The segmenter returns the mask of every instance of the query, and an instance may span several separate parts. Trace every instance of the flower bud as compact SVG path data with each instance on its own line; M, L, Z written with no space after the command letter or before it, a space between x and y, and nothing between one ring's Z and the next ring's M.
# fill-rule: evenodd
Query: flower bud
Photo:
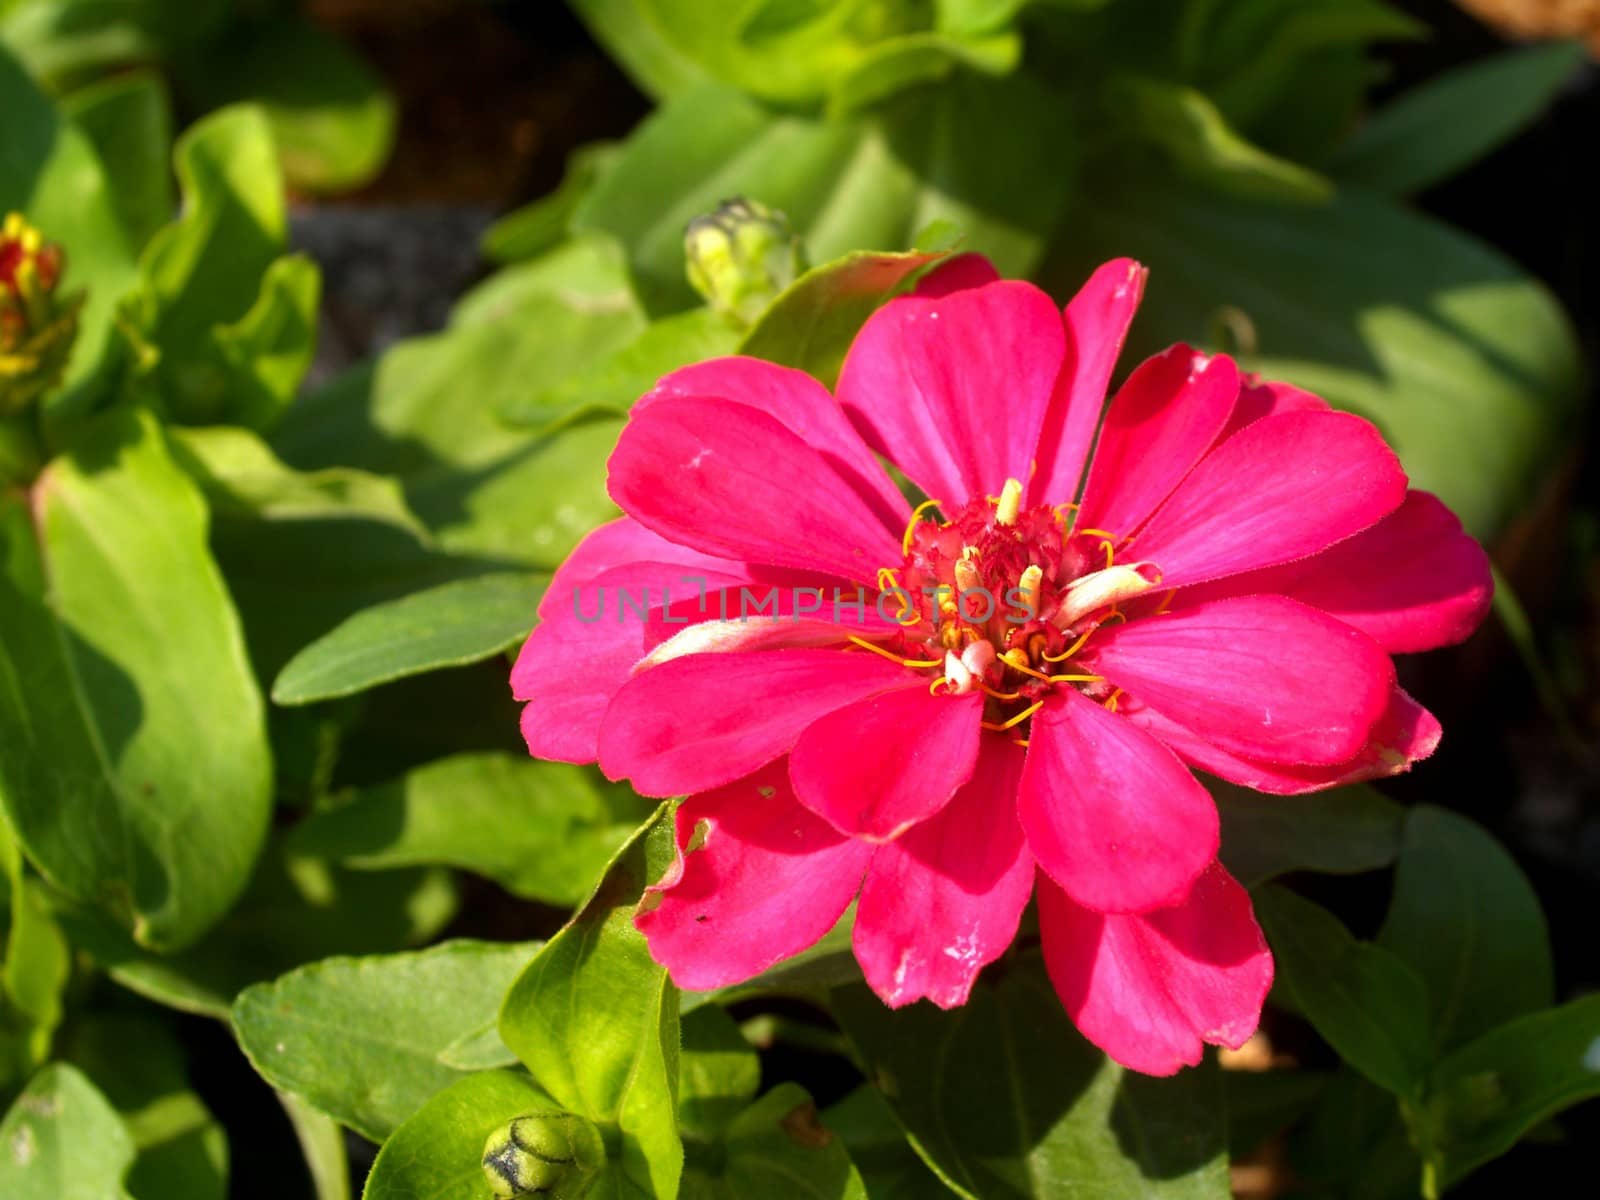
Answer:
M20 413L61 380L76 335L83 296L59 297L56 292L66 263L61 247L44 243L39 233L25 222L20 214L11 213L0 227L0 419Z
M581 1116L559 1111L542 1111L521 1115L492 1134L486 1144L481 1162L493 1195L498 1200L534 1195L551 1200L576 1200L588 1192L605 1160L605 1150L597 1129Z
M805 270L804 250L784 214L743 198L726 201L713 213L693 219L685 231L685 246L688 280L717 313L740 325L751 325L770 302Z

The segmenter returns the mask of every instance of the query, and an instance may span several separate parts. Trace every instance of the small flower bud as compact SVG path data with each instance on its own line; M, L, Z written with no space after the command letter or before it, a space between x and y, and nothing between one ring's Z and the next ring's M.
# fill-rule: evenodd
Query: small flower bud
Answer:
M684 233L688 280L717 313L740 325L751 325L773 299L806 269L804 250L784 214L743 198L725 201L715 212L692 220Z
M577 1200L588 1192L605 1160L605 1150L598 1131L590 1122L577 1115L559 1111L542 1111L522 1115L492 1134L486 1144L481 1162L493 1196L498 1200L534 1195L551 1200Z
M20 413L60 381L76 336L82 295L63 298L55 294L66 263L60 246L44 243L38 231L29 226L19 214L11 213L0 227L0 418Z

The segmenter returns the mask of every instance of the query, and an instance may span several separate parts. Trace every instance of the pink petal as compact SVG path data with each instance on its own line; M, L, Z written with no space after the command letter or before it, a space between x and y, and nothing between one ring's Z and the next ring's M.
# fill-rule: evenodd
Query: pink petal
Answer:
M1005 736L984 736L974 776L941 812L877 849L858 902L853 942L868 983L886 1004L896 1008L926 997L946 1009L964 1004L980 969L1000 956L1011 943L1033 888L1034 868L1014 812L1024 753Z
M913 293L919 297L936 298L999 281L1001 276L990 260L981 254L969 252L954 256L942 263L918 282Z
M975 691L961 696L931 695L924 679L923 686L886 691L839 708L810 725L794 745L789 762L797 799L845 833L875 841L887 841L938 812L971 776L977 759L984 695Z
M1125 535L1133 533L1211 448L1234 410L1239 391L1239 374L1232 359L1224 355L1208 356L1179 344L1141 364L1128 379L1110 404L1095 450L1078 515L1079 527L1098 528Z
M1277 795L1299 795L1328 788L1389 777L1408 771L1415 763L1432 755L1443 733L1436 718L1397 686L1392 692L1388 706L1360 752L1347 762L1320 766L1269 763L1229 753L1214 746L1201 735L1132 700L1120 711L1132 722L1147 730L1193 767L1254 790Z
M1033 718L1029 749L1020 787L1018 815L1034 857L1080 903L1101 912L1139 912L1175 903L1216 854L1218 844L1218 817L1210 796L1171 752L1140 729L1073 690L1058 693Z
M1104 915L1082 908L1044 876L1039 885L1040 928L1047 970L1066 1009L1083 1035L1123 1066L1150 1075L1174 1075L1181 1067L1199 1064L1206 1043L1237 1049L1255 1032L1273 977L1273 961L1254 916L1247 892L1217 863L1208 866L1180 905L1136 916Z
M696 397L724 399L752 407L774 418L819 453L890 529L903 529L910 516L909 504L847 418L838 401L820 383L802 371L743 356L729 356L686 367L667 375L633 407L635 412L665 397Z
M1141 299L1147 273L1139 263L1125 257L1102 265L1065 308L1066 355L1044 422L1035 458L1037 467L1028 495L1033 503L1061 503L1076 500L1116 362Z
M609 489L614 500L636 520L666 537L714 555L862 580L875 578L878 568L902 561L899 538L828 460L775 418L747 405L716 399L666 397L632 416L609 462Z
M1193 469L1135 540L1130 552L1138 559L1157 563L1169 588L1304 558L1373 525L1400 506L1406 494L1406 478L1398 461L1371 423L1345 413L1304 411L1266 417L1249 425L1216 448Z
M1184 591L1185 598L1275 592L1299 599L1370 635L1388 653L1418 652L1460 642L1472 634L1487 615L1493 599L1493 582L1489 560L1480 544L1464 532L1458 519L1443 503L1429 493L1412 490L1400 508L1370 528L1307 559L1241 575Z
M652 956L667 968L679 988L708 990L740 983L812 945L832 928L853 898L873 852L869 845L843 837L792 799L785 762L778 761L728 786L688 798L676 810L677 860L660 882L647 890L634 922L649 942Z
M839 380L839 399L869 443L950 511L974 497L998 494L1008 478L1027 480L1040 427L1062 359L1065 338L1053 302L1037 288L1019 281L1002 281L934 298L903 296L882 307L866 322L849 351Z
M1258 376L1250 375L1245 377L1239 398L1228 425L1217 440L1225 440L1247 425L1268 416L1292 412L1307 411L1326 412L1332 407L1320 397L1290 384L1274 381L1262 381Z
M623 518L596 529L582 541L555 574L537 610L540 622L524 645L510 676L514 698L527 702L520 722L531 753L537 757L570 762L593 762L597 756L598 729L606 707L646 649L646 621L618 600L625 595L648 607L677 596L693 596L700 585L717 587L749 581L748 567L670 543L629 518Z
M1097 632L1079 658L1085 667L1229 753L1276 762L1327 764L1345 762L1360 752L1388 706L1395 679L1392 661L1368 636L1308 606L1281 596L1250 596L1209 601L1158 616L1141 618Z
M684 640L690 630L701 624L729 626L715 636L736 650L745 642L789 641L793 644L843 644L852 635L880 641L902 630L896 618L901 600L892 594L858 593L855 586L838 583L796 588L767 583L750 583L734 589L708 589L702 597L697 591L650 611L646 639L652 650L673 639ZM795 636L785 640L784 628L794 631ZM683 651L663 656L678 657Z
M828 649L782 649L733 654L697 654L668 661L633 676L617 693L604 715L599 741L599 762L611 779L630 778L636 790L647 796L669 796L709 790L733 782L789 751L803 730L824 715L860 699L894 688L926 689L926 679L874 653Z

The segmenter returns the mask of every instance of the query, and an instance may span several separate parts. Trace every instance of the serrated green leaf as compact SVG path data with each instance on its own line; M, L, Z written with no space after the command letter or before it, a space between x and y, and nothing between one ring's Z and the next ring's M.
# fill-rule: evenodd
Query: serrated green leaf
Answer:
M1334 915L1278 885L1269 885L1254 893L1256 913L1275 955L1278 984L1287 989L1296 1007L1348 1064L1398 1096L1412 1098L1421 1094L1431 1059L1428 1002L1422 981L1403 961L1378 945L1356 941Z
M443 668L482 661L523 642L531 628L547 576L509 573L484 575L442 585L358 612L298 653L278 675L271 692L275 704L298 705L351 695L387 682Z
M633 926L633 917L644 886L658 878L675 856L670 815L665 805L616 856L589 902L543 949L513 986L501 1010L500 1034L542 1087L563 1107L617 1132L621 1150L613 1163L615 1194L676 1198L684 1158L673 1112L679 1043L677 994L664 969L653 961L644 938Z
M1414 193L1443 181L1485 155L1536 119L1580 66L1585 54L1578 44L1552 44L1509 49L1438 76L1394 98L1367 118L1358 131L1338 147L1325 166L1338 180L1396 196Z
M265 836L271 797L271 771L262 708L236 613L206 546L207 518L200 495L169 455L153 419L124 409L87 428L71 455L52 464L36 486L32 514L12 502L0 509L5 569L0 581L0 729L0 797L29 856L52 883L77 899L103 904L146 945L172 951L192 942L217 921L242 892Z
M293 831L289 844L299 852L322 856L359 868L380 869L419 864L446 864L490 877L516 895L560 905L574 905L589 894L607 863L655 806L625 787L603 783L591 769L500 754L462 754L424 766L389 784L361 791L350 803L314 814Z
M1484 830L1465 818L1429 804L1412 808L1406 815L1393 899L1377 942L1404 960L1424 981L1429 993L1434 1048L1441 1052L1460 1046L1504 1023L1553 1004L1555 993L1549 936L1537 895L1511 856Z
M967 1006L945 1013L924 1005L892 1011L861 985L834 992L833 1012L863 1057L870 1078L883 1093L922 1156L953 1191L970 1198L1055 1197L1092 1179L1096 1200L1126 1200L1176 1197L1224 1200L1230 1194L1217 1072L1210 1067L1187 1071L1168 1081L1122 1071L1077 1035L1035 958L1017 962L997 982L980 981Z
M946 256L936 252L883 253L855 252L807 271L775 299L741 341L738 352L806 371L831 388L856 333L872 312L908 285L916 276Z
M456 940L423 951L359 959L335 958L311 964L269 983L249 987L235 1000L230 1019L242 1048L263 1078L375 1141L382 1142L435 1094L454 1083L460 1074L440 1061L438 1053L489 1017L520 970L538 947L536 943L503 944Z
M234 22L222 37L208 42L200 52L184 56L176 66L180 80L208 108L242 101L260 105L270 124L284 174L296 188L314 192L337 192L357 188L371 181L384 166L394 143L396 103L372 69L341 42L309 21L291 16L268 16Z
M1428 1110L1431 1140L1440 1182L1448 1187L1479 1165L1503 1153L1528 1131L1567 1107L1600 1094L1600 996L1587 996L1559 1007L1523 1016L1499 1027L1448 1055L1436 1067Z
M173 184L168 167L173 133L171 103L166 86L158 74L137 69L87 86L62 97L62 110L93 142L106 174L111 198L121 218L131 247L138 249L172 217L174 206Z
M0 1127L0 1194L11 1200L129 1200L122 1181L135 1156L133 1140L110 1104L76 1068L57 1062L40 1071L11 1107Z
M1357 785L1295 798L1270 796L1218 780L1206 780L1217 803L1222 825L1222 860L1232 874L1249 888L1285 873L1301 870L1332 874L1351 874L1381 869L1392 864L1399 853L1404 810L1368 785Z
M483 1200L489 1193L482 1162L485 1144L494 1131L529 1111L556 1107L553 1101L525 1076L497 1070L466 1076L432 1098L396 1130L379 1152L363 1192L363 1200Z

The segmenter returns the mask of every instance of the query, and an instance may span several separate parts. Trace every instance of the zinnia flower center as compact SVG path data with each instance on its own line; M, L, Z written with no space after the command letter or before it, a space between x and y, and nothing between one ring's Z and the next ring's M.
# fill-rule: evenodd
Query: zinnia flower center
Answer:
M856 641L930 673L933 691L958 695L980 689L987 697L984 727L1026 735L1027 721L1054 689L1071 686L1115 709L1118 691L1097 675L1073 668L1073 660L1101 626L1133 616L1123 606L1157 587L1161 574L1151 563L1118 562L1120 539L1113 531L1073 527L1074 505L1021 507L1022 484L1009 479L1000 496L972 501L943 523L924 516L937 502L920 505L905 533L903 564L879 571L879 587L899 601L900 634L885 646ZM1141 610L1161 611L1147 602Z

